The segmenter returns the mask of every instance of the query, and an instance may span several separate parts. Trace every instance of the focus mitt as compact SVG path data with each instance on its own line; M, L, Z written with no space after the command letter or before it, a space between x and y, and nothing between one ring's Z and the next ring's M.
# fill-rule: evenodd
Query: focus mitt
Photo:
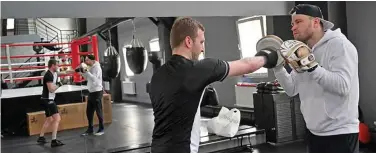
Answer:
M85 63L81 63L80 65L76 67L75 72L80 73L78 72L85 73L86 72L88 67Z

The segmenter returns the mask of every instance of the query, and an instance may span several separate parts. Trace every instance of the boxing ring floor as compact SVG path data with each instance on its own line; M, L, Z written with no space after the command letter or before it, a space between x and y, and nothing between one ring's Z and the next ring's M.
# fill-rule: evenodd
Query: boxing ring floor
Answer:
M1 140L1 152L6 153L18 153L22 152L33 153L90 153L103 153L112 148L117 148L126 146L131 147L151 142L151 138L153 126L153 113L152 108L148 105L140 105L132 103L113 103L113 121L111 124L105 125L105 134L101 136L93 136L83 137L79 135L87 129L82 128L58 132L58 138L67 145L55 148L51 148L49 143L44 145L35 144L38 136L22 136L6 137ZM280 152L299 153L303 152L305 149L304 144L298 142L298 143L287 146L286 149L281 148L277 150L267 145L261 145L256 149L255 153L275 153L276 151ZM51 134L46 134L47 141L51 141Z
M42 93L43 86L38 86L36 87L23 88L13 89L3 89L1 95L1 99L6 99L22 97L33 96L40 96ZM56 94L70 92L78 91L82 91L87 90L87 86L83 85L82 86L78 85L63 85L56 90Z

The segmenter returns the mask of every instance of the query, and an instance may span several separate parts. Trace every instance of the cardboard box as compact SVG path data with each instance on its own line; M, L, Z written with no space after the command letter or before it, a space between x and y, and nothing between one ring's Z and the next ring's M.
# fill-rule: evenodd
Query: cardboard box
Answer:
M39 111L37 112L27 113L28 131L29 135L33 135L40 134L40 132L43 126L46 119L45 112L43 111ZM51 133L52 131L52 130L51 126L48 127L45 133ZM59 126L58 131L62 130L62 126L60 123Z
M84 121L86 118L86 114L83 114L83 113L86 109L86 103L81 102L79 103L75 103L62 105L58 105L58 108L61 118L60 124L64 130L67 129L71 129L83 127L87 126Z
M105 124L112 123L112 108L111 95L109 94L103 94L102 101L102 106L104 122ZM94 116L93 123L94 125L98 125L99 123L98 116L97 118L96 112L94 112ZM85 97L85 112L84 110L85 116L85 122L87 126L88 124L88 123L86 115L86 105L88 97L86 95Z
M61 117L61 122L60 120L58 131L84 127L88 127L88 123L86 115L87 101L87 97L85 97L85 101L83 102L60 105L57 106ZM37 112L27 113L28 131L29 135L33 135L40 134L40 132L46 119L44 111L39 111ZM102 100L103 115L105 124L112 123L112 108L111 95L107 94L104 94ZM99 124L96 112L94 112L94 126ZM51 126L46 130L46 134L52 132Z

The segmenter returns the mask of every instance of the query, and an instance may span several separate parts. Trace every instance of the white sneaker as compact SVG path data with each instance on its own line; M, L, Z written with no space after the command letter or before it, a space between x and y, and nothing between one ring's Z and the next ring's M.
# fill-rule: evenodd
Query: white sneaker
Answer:
M101 130L96 133L95 134L96 136L100 136L104 134L104 132L105 131Z

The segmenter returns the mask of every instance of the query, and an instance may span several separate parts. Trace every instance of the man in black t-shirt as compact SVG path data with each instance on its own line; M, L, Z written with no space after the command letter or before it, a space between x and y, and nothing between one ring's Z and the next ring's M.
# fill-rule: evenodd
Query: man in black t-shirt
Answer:
M204 51L204 44L205 40L204 33L204 26L197 21L190 18L182 18L176 20L171 30L170 39L171 46L173 50L173 54L171 58L153 74L151 81L150 96L153 108L155 125L153 131L151 153L198 153L200 138L200 105L205 87L214 82L222 81L229 76L237 76L253 72L264 66L270 68L276 65L278 57L277 52L268 53L257 53L256 57L244 58L240 60L228 62L222 60L209 58L198 61L199 54Z
M61 118L56 104L54 100L55 98L55 91L62 85L61 83L57 81L58 75L57 70L58 68L57 61L53 59L52 59L48 61L48 67L49 69L45 74L43 78L43 83L42 100L45 112L46 118L46 119L40 133L40 135L37 141L38 143L42 144L47 143L47 142L44 136L46 129L50 126L52 126L52 136L51 147L55 147L64 145L62 142L56 139L57 131ZM65 73L74 73L74 71L68 71Z

